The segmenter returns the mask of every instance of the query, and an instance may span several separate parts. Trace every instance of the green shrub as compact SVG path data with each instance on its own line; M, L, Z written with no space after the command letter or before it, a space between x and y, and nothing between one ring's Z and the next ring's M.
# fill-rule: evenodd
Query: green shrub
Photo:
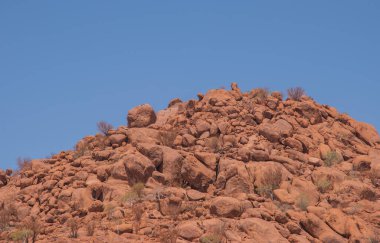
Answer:
M332 185L331 179L330 181L329 178L325 177L321 177L323 178L319 178L316 182L316 185L318 189L321 193L324 193L331 189Z
M221 243L222 241L222 237L218 235L212 234L210 235L204 236L200 238L200 242L203 243Z
M302 192L304 193L300 193L298 197L297 196L296 205L297 207L304 211L306 211L308 206L310 205L310 201L309 197L306 193Z
M324 161L324 164L329 167L330 167L341 162L343 159L339 153L335 151L331 151L327 153L326 158Z
M31 230L24 229L20 229L16 231L12 233L11 233L10 237L13 241L17 241L28 242L28 240L32 235L33 234Z

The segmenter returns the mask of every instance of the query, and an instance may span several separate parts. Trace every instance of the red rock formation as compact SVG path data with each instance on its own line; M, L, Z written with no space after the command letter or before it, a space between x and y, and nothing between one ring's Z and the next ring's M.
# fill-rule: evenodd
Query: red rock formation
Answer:
M0 242L27 238L31 241L34 231L38 242L274 242L378 242L380 230L379 182L380 178L380 137L372 126L358 122L328 106L319 104L304 95L300 101L288 100L283 101L281 93L266 94L265 89L244 93L234 83L231 90L214 90L198 95L198 100L183 102L177 98L171 101L168 108L156 114L149 104L137 107L128 112L128 125L110 131L105 135L88 136L79 142L75 151L63 151L49 159L33 160L28 167L16 173L0 171ZM31 219L36 227L30 227ZM74 238L77 228L78 238Z

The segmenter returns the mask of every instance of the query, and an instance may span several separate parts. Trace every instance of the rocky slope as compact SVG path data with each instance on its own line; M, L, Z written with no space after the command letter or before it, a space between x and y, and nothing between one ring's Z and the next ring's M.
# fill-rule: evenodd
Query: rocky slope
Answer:
M26 238L40 242L261 242L290 242L294 243L313 242L379 242L380 224L380 138L373 126L358 122L328 106L319 104L304 95L300 100L284 99L279 91L270 94L259 88L243 94L234 82L229 91L223 89L211 90L204 95L198 93L198 100L182 101L178 99L172 100L167 109L155 113L149 105L139 106L128 112L128 125L93 136L84 137L73 151L65 151L46 159L24 161L22 169L18 172L0 171L0 242L16 241L25 242Z

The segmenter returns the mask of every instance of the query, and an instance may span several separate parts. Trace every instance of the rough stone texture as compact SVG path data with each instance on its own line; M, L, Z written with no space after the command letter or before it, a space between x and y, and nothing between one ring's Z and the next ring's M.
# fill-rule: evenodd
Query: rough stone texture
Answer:
M47 159L26 160L20 171L0 170L0 242L9 242L12 237L30 217L35 217L43 230L37 237L37 242L160 242L160 237L168 240L171 235L177 235L177 242L204 242L209 237L222 235L227 242L365 242L378 240L380 229L380 137L371 125L358 122L328 106L319 104L304 95L300 101L288 100L283 101L279 92L269 94L257 89L243 93L234 82L232 90L218 89L199 94L197 100L182 101L177 99L170 102L169 107L155 114L149 105L138 106L128 113L128 126L120 126L104 136L87 136L79 141L75 150L63 151ZM78 239L69 238L69 224L74 218L80 227ZM339 159L328 167L323 161L331 155L334 150ZM86 228L96 221L94 236L87 236Z
M132 109L128 112L127 120L128 122L128 126L132 128L133 127L145 127L156 122L156 115L152 107L148 104L144 104L136 107Z

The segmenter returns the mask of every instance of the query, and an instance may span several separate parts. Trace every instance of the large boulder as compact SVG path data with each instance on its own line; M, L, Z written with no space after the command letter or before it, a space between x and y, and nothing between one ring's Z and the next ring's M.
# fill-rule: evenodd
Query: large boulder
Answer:
M279 233L274 224L258 218L246 218L248 219L243 219L239 221L239 226L249 237L252 241L248 241L250 242L271 243L277 242L275 243L288 243L288 240L287 240Z
M214 199L213 199L211 203L210 212L212 214L221 217L231 218L238 217L242 214L242 207L240 202L238 199L230 197L218 197Z
M210 183L211 184L215 179L215 173L203 164L193 156L189 154L183 161L181 172L182 178L194 189L196 189L200 191L206 191Z
M333 230L324 222L317 216L316 215L311 213L307 213L305 218L301 218L301 225L305 231L307 231L309 234L323 242L335 242L344 243L348 241L338 234Z
M186 240L188 240L190 241L200 237L203 233L203 232L197 223L198 222L192 221L182 222L177 228L179 236Z
M155 170L155 167L153 163L148 158L137 152L135 153L129 153L125 156L122 158L128 178L129 182L133 184L134 183L142 182L145 183Z
M267 139L271 142L277 142L281 139L279 138L286 137L284 138L291 136L293 132L293 127L290 123L283 119L278 120L272 124L268 123L264 123L260 125L259 130L259 134L266 138Z
M135 127L145 127L156 122L156 115L152 107L148 104L143 104L132 109L128 112L127 121L128 121L128 125L130 128Z
M227 195L230 195L234 193L248 193L252 191L253 187L253 179L248 172L246 168L246 164L241 161L224 158L220 159L219 166L219 170L218 168L219 173L215 184L218 190L224 189L224 193Z
M353 121L351 122L352 127L354 127L359 138L366 142L367 144L372 145L376 143L380 143L380 137L378 133L375 128L371 125L366 123Z
M144 143L159 144L160 142L160 132L157 130L149 128L129 128L126 133L128 138L128 142L132 144Z

